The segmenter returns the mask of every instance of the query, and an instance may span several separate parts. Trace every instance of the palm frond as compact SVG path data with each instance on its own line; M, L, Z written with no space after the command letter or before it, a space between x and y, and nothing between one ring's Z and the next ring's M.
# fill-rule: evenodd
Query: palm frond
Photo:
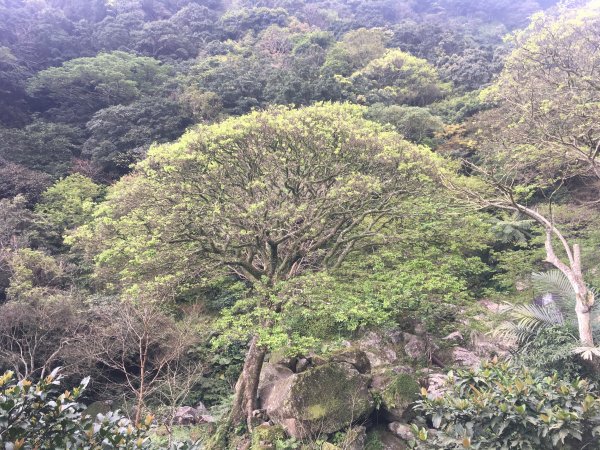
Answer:
M497 338L499 338L510 343L515 343L521 345L528 341L532 338L534 334L531 329L524 328L515 323L511 322L502 322L497 328L493 330L492 335Z
M572 351L576 354L580 356L584 359L587 360L592 360L593 356L600 357L600 348L596 347L589 347L583 346L585 347L577 347Z
M492 335L517 342L519 345L523 345L536 335L541 329L557 325L564 325L563 315L559 311L554 305L542 306L531 304L529 305L518 305L511 308L508 312L510 320L501 324L493 331Z
M532 273L532 282L535 293L542 294L551 293L558 309L563 316L566 322L571 323L576 321L575 311L576 299L575 292L571 284L565 275L561 271L554 269L546 272L536 273Z

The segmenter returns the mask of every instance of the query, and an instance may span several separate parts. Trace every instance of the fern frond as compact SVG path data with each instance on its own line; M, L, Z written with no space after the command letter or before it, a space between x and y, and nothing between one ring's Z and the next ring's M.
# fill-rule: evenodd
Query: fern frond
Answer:
M492 219L492 225L491 230L499 241L503 243L516 243L525 242L533 236L530 231L535 223L535 220L526 219L522 219L520 215L517 213L507 219Z

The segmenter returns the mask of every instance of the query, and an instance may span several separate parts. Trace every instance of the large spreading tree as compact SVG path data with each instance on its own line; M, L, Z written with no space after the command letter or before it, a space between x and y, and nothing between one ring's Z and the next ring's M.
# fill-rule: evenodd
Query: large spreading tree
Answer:
M349 254L367 245L382 244L382 232L397 225L397 219L408 212L407 200L432 187L426 170L435 158L428 149L408 143L398 134L363 118L364 109L349 105L327 104L300 109L275 108L192 130L176 143L154 147L133 174L115 185L94 222L79 231L81 242L96 259L98 276L117 288L152 289L165 293L165 286L187 285L220 273L236 277L249 285L255 304L245 303L247 312L258 309L267 311L248 334L250 345L236 392L232 418L237 424L248 419L255 408L259 375L268 347L259 337L259 331L273 327L273 317L284 313L276 294L278 286L304 273L339 266Z

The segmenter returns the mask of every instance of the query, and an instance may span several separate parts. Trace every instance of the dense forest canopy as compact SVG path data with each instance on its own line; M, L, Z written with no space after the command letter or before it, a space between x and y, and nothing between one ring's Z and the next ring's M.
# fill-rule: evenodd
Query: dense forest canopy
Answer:
M447 96L450 89L462 93L483 87L499 71L506 48L501 39L507 32L525 24L530 14L549 5L535 2L416 2L412 1L302 2L236 2L98 1L61 2L4 1L0 8L0 90L4 96L0 120L2 141L11 143L2 148L2 160L55 176L65 176L78 159L91 162L92 168L111 178L127 173L129 164L139 160L151 142L173 140L193 122L216 119L221 114L241 114L269 104L304 105L320 101L349 101L367 104L403 104L424 107ZM57 148L46 148L46 135ZM159 119L169 115L168 123Z
M7 449L102 448L371 450L386 449L594 449L600 435L600 319L596 304L600 247L600 2L591 0L0 0L0 375L0 443Z

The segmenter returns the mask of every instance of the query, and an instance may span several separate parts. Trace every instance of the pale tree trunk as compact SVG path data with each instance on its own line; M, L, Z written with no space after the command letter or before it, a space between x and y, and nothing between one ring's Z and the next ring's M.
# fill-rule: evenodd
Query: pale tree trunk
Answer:
M266 353L266 349L258 344L258 336L253 336L250 343L249 349L246 355L242 372L236 384L234 400L231 416L232 422L235 425L246 423L248 431L252 431L252 412L257 409L257 396L259 379Z
M584 280L581 261L581 253L579 244L575 244L571 247L560 231L554 226L552 222L538 212L521 205L516 204L517 209L535 220L546 229L546 233L545 248L546 252L546 261L550 263L564 274L570 283L575 293L576 301L575 311L578 323L579 338L582 345L586 347L594 347L594 342L592 331L591 310L595 300L593 292L589 290ZM561 244L566 255L567 261L563 261L555 254L553 243L553 237L557 238Z
M594 345L591 320L591 309L594 303L594 295L587 287L584 280L581 265L581 258L579 244L574 244L572 250L569 248L564 239L557 230L547 229L546 246L546 260L557 268L566 276L574 290L576 299L576 305L575 309L578 323L579 337L582 345L590 347ZM552 235L559 233L559 239L564 242L568 249L567 256L569 260L569 264L565 263L558 258L555 253L552 244Z
M577 301L576 307L576 311L578 323L579 334L580 340L583 346L589 347L593 347L594 343L592 331L591 314L591 307L587 306L587 302L578 296Z
M515 199L511 188L497 182L491 184L502 193L502 198L498 200L487 200L479 193L468 188L458 187L440 171L441 182L450 189L467 195L472 201L481 206L498 208L522 213L534 220L545 229L546 233L545 247L546 251L546 260L563 273L567 278L575 293L576 299L575 311L578 323L579 338L583 347L594 347L592 328L591 312L595 299L594 293L588 289L585 283L582 270L580 248L578 244L570 245L560 231L555 226L551 218L549 219L539 212L518 203ZM555 253L553 245L553 237L559 241L566 255L566 261L561 260ZM489 179L494 176L474 164L467 162L468 166Z

